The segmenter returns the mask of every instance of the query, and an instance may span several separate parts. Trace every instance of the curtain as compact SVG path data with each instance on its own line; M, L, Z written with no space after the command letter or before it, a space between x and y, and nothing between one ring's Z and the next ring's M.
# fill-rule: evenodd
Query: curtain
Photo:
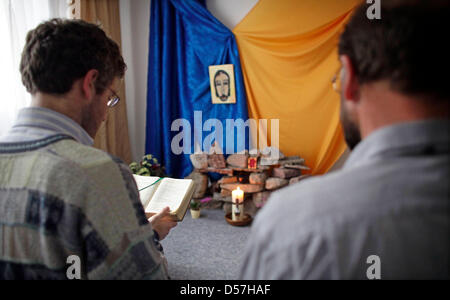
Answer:
M286 0L280 1L260 0L249 14L233 29L239 48L247 95L250 118L258 119L279 119L279 137L280 149L287 155L299 155L306 159L307 165L311 167L313 175L327 172L339 158L346 148L339 120L339 96L332 88L330 81L339 68L337 53L338 38L353 9L361 0ZM262 128L269 138L271 128Z
M131 154L128 130L125 93L125 84L123 81L118 94L121 100L117 106L108 110L107 120L103 123L96 136L94 146L118 157L127 163L131 163ZM106 32L108 36L116 42L121 48L121 35L120 28L119 5L118 0L76 0L80 10L79 16L85 21L101 25L102 29Z
M6 134L9 129L12 125L20 109L29 105L31 101L31 97L26 90L22 83L19 68L22 50L25 44L25 38L28 31L34 28L41 22L50 18L61 17L65 17L67 9L66 0L0 0L0 40L4 43L0 49L0 65L2 69L0 73L0 89L2 92L2 97L0 97L0 136Z
M169 174L174 177L184 177L193 171L188 152L194 152L194 148L209 151L201 145L207 145L211 134L221 131L220 124L222 124L224 132L222 142L218 141L224 153L228 146L225 138L226 130L231 131L226 125L226 119L248 119L248 112L239 55L233 33L222 24L206 9L204 1L187 0L170 0L166 1L152 1L151 5L147 113L146 142L146 153L155 155L166 167ZM210 88L209 65L234 64L236 95L236 104L212 104ZM180 129L184 135L182 146L186 151L180 154L172 151L172 143L179 133L176 129ZM248 143L235 136L233 140L235 152L248 148ZM172 122L178 119L184 119L183 128L179 127L172 131ZM208 119L218 126L202 128L203 123L207 124ZM201 114L202 123L195 117L195 111Z

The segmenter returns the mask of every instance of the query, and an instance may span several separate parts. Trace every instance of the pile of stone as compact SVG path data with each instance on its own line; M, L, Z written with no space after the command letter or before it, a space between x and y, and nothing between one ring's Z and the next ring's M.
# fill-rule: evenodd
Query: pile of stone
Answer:
M196 185L196 189L193 198L201 200L207 197L212 197L206 206L208 208L223 208L226 214L231 211L232 191L238 187L245 192L245 212L253 216L262 208L267 201L271 193L278 189L282 188L300 181L310 176L308 175L302 175L302 171L309 170L303 158L296 156L286 157L277 149L273 147L268 147L259 152L250 154L246 151L242 153L230 155L226 160L223 154L213 152L209 154L203 153L197 153L190 156L191 161L195 170L187 177L194 180ZM218 173L224 175L218 182L209 182L207 173ZM255 168L249 168L248 164L249 158L253 158L253 163L256 160Z

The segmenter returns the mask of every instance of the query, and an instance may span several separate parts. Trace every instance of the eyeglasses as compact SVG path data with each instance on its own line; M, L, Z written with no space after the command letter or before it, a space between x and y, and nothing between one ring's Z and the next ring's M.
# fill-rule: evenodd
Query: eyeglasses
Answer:
M120 99L120 98L112 89L108 88L113 94L113 95L108 98L108 101L107 106L111 108L115 106L119 103Z
M341 72L342 70L341 67L333 77L331 82L334 90L339 93L340 93L341 89Z

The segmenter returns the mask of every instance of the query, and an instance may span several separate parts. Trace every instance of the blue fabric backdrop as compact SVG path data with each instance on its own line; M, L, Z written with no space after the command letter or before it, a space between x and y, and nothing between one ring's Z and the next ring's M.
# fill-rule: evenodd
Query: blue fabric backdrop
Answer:
M194 152L194 137L204 139L215 130L202 132L201 128L202 124L198 124L196 132L194 132L194 111L201 112L203 123L208 119L217 119L222 122L224 128L222 148L225 154L226 142L226 137L225 127L227 119L248 119L247 103L237 44L233 33L215 18L206 8L205 1L187 0L153 0L151 5L147 109L146 140L146 153L155 155L167 167L167 172L173 177L185 177L193 170L188 154L176 154L172 152L171 145L173 140L180 132L171 130L173 120L184 119L190 122L191 129L186 131L182 145ZM235 72L236 98L237 104L212 104L211 98L209 72L209 65L233 64ZM248 142L234 137L234 145L237 152L248 148Z

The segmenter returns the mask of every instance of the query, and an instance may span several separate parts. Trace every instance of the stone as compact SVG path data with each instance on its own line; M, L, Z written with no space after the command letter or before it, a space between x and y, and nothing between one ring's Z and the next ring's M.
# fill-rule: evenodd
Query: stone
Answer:
M221 198L224 200L221 200L225 203L232 203L232 198L230 195L229 197L225 197Z
M243 168L247 168L248 160L249 156L246 154L232 154L234 155L230 155L227 159L227 163L232 166L234 167Z
M204 173L216 173L224 175L231 176L233 175L233 171L232 169L224 168L205 168L207 169L203 169L199 170L199 172Z
M258 157L257 158L261 156L261 154L259 150L260 149L255 148L253 150L252 148L249 152L250 156L254 157Z
M281 165L290 165L295 164L304 165L306 160L298 156L289 156L284 158L279 161Z
M310 168L306 166L302 165L292 164L287 164L283 166L286 168L292 169L305 170L310 170Z
M209 194L212 195L216 192L219 192L220 188L219 183L217 182L212 182L209 188Z
M297 177L301 175L301 171L296 169L278 168L274 168L273 171L272 176L284 179L288 179L293 177Z
M270 196L271 192L267 191L262 192L253 194L253 198L252 200L256 208L262 208L266 203Z
M271 146L273 147L265 147L262 151L261 149L261 154L262 156L267 158L268 157L275 158L279 160L285 158L285 156L278 148Z
M230 190L224 189L222 187L220 194L222 197L227 197L232 195L232 192Z
M277 165L279 164L279 160L277 158L265 157L261 157L260 159L260 163L258 163L262 166L266 166Z
M230 203L232 202L232 198L231 196L227 197L222 197L220 193L214 193L213 196L213 200L225 202L229 202Z
M223 184L222 183L221 188L224 189L231 191L235 190L238 187L246 193L254 193L262 191L264 189L264 185L260 184L261 185L253 184L242 184L236 183L234 184Z
M203 174L196 171L195 171L190 174L190 175L185 178L188 179L193 179L195 188L193 196L194 199L199 199L204 197L207 189L208 187L208 176Z
M251 175L250 173L249 180L250 184L265 184L265 182L268 177L269 176L265 173L252 173Z
M226 177L222 177L218 182L218 184L225 184L232 183L236 183L238 182L238 178L235 176L224 176Z
M240 172L255 173L260 173L265 171L270 170L270 167L266 166L257 166L259 167L255 169L243 168L239 168L233 167L232 170L236 172Z
M220 200L215 200L213 199L203 204L202 205L202 209L221 209L224 203L224 202Z
M272 177L268 179L267 178L265 186L267 190L273 190L281 188L287 186L289 183L290 182L286 179Z
M195 169L204 169L208 167L208 158L207 154L203 154L203 153L201 154L194 154L190 155L190 159L192 164Z
M251 198L247 199L245 199L244 204L244 213L250 215L253 219L257 213L259 209L256 207Z
M210 154L212 155L208 155L208 163L209 167L216 169L221 169L226 168L226 164L224 156L221 154Z
M302 175L302 176L291 178L289 184L293 184L298 182L309 177L311 177L311 175Z
M209 151L210 156L211 155L216 154L223 154L222 148L219 143L215 142L214 142Z

